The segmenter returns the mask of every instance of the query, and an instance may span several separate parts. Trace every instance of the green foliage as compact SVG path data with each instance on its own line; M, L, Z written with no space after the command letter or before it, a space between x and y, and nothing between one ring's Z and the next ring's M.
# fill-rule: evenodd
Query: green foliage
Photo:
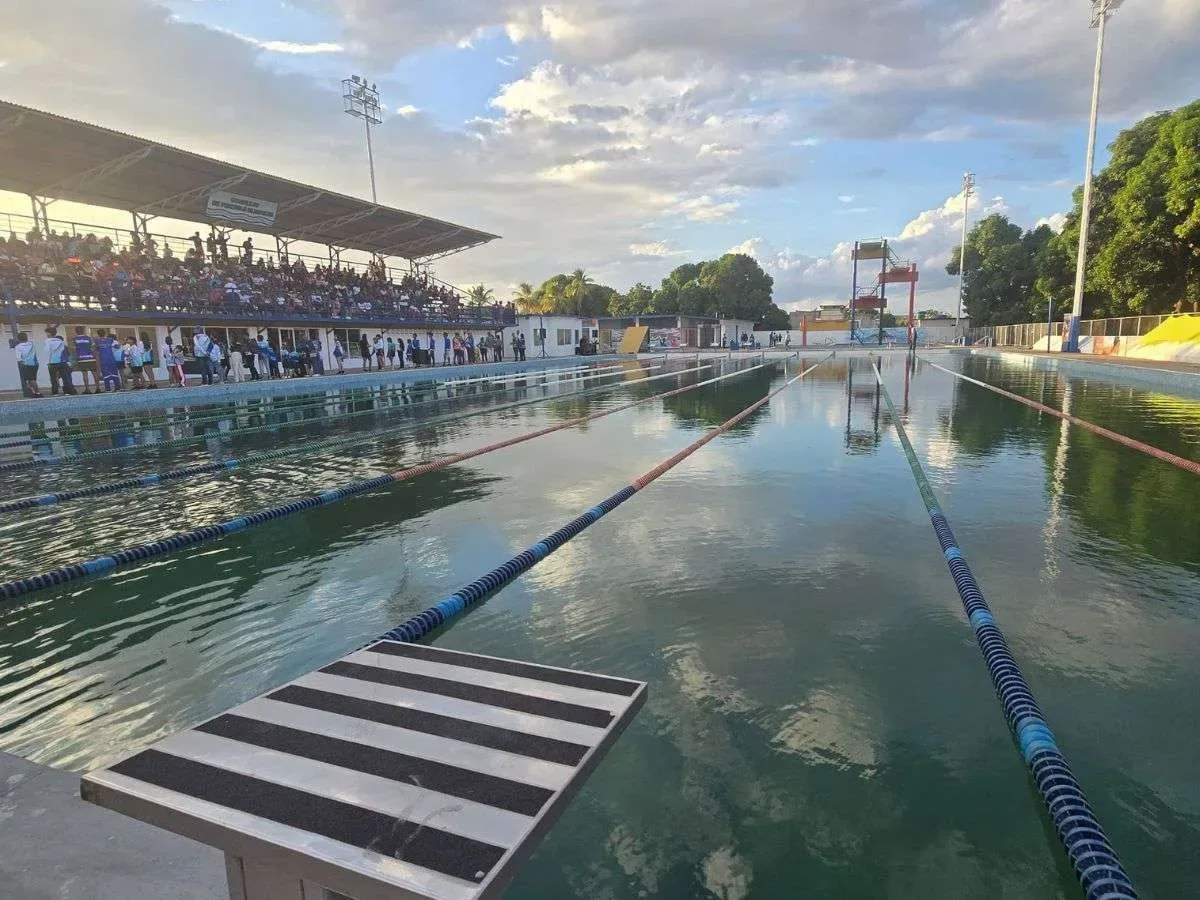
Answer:
M1110 162L1094 177L1084 296L1084 315L1090 317L1169 313L1179 301L1187 305L1200 300L1200 104L1199 100L1175 111L1153 114L1120 133L1110 147ZM1036 276L1026 304L1003 302L990 307L996 296L975 297L987 318L978 320L972 312L972 325L1044 319L1049 301L1053 300L1056 312L1069 310L1073 295L1082 206L1082 188L1075 190L1074 207L1059 235L1032 237ZM1023 284L1028 260L1020 259L1009 281ZM969 257L967 281L971 282L972 268Z
M791 329L791 323L787 312L779 307L772 304L762 321L763 326L769 330L787 331Z
M638 315L649 312L654 302L654 289L648 285L638 282L624 295L614 292L610 299L608 309L609 315L616 316Z
M467 299L470 304L477 307L482 307L492 302L494 294L491 289L482 284L477 284L468 290Z
M744 254L727 254L718 259L681 265L664 278L658 290L639 282L623 295L607 285L598 284L583 270L552 276L527 295L523 284L514 297L522 310L585 316L652 314L676 314L730 317L765 323L769 316L774 328L788 328L786 314L772 303L773 280L752 257Z
M1036 254L1041 242L1034 232L1024 233L1004 215L994 214L980 221L968 234L966 252L966 273L963 290L964 308L974 326L1026 321L1032 317L1034 287L1037 279ZM950 276L959 274L960 248L955 248L945 269Z

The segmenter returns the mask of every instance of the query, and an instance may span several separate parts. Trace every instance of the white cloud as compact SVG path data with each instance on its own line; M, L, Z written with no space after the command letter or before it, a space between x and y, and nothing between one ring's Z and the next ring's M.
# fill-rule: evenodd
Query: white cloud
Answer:
M634 243L629 245L629 251L633 256L654 257L665 257L683 254L687 251L680 250L674 242L666 241L656 241L652 242Z
M507 56L497 57L495 62L505 67L512 67L516 65L519 60L517 56L509 55Z
M1057 211L1049 216L1039 218L1035 224L1035 228L1043 225L1047 225L1056 233L1061 233L1066 221L1066 214Z
M417 107L411 104L407 104L396 108L396 113L401 116L407 118L417 115L422 111Z
M853 203L855 199L856 199L854 195L845 194L837 196L839 201L844 204L848 204Z

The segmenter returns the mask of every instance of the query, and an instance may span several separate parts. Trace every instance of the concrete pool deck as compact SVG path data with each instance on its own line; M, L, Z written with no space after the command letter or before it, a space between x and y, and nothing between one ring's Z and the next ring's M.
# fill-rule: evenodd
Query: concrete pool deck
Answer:
M626 360L635 361L634 356L615 355L531 358L523 362L482 363L450 367L405 368L381 372L348 372L344 375L328 374L320 376L253 381L181 388L163 387L156 389L101 394L45 396L41 398L11 398L0 402L0 423L38 421L68 415L93 415L177 406L193 406L299 394L330 393L357 388L385 387L438 380L504 375Z
M0 895L6 900L126 900L133 898L184 900L228 900L224 856L219 851L82 801L77 774L44 767L7 754L0 754L0 859Z

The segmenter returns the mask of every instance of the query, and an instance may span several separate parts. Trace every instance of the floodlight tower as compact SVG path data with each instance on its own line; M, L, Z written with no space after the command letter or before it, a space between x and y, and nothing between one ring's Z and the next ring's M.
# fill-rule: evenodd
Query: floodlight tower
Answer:
M960 248L960 268L958 284L958 299L955 323L955 337L957 341L963 307L965 264L969 214L969 203L975 187L975 177L974 173L969 172L964 175L963 182L964 213L962 227L962 240Z
M1097 30L1097 42L1091 104L1088 142L1075 283L1073 305L1062 350L1066 352L1078 352L1080 320L1082 316L1087 257L1087 241L1090 222L1090 212L1101 84L1107 20L1122 4L1124 0L1091 0L1091 27Z
M370 176L372 201L378 203L371 136L371 128L382 123L382 115L377 85L373 82L369 84L365 78L358 75L354 75L342 80L343 90L344 112L355 118L362 118L365 124L366 139Z

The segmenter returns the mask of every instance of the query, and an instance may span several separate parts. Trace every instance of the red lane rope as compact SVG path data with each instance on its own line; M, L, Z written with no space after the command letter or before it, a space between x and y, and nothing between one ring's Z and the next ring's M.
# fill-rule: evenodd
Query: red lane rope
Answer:
M927 360L923 360L932 367L945 373L1026 405L1037 410L1058 418L1127 447L1141 452L1196 475L1200 475L1200 463L1188 459L1135 439L1020 395L940 366Z

